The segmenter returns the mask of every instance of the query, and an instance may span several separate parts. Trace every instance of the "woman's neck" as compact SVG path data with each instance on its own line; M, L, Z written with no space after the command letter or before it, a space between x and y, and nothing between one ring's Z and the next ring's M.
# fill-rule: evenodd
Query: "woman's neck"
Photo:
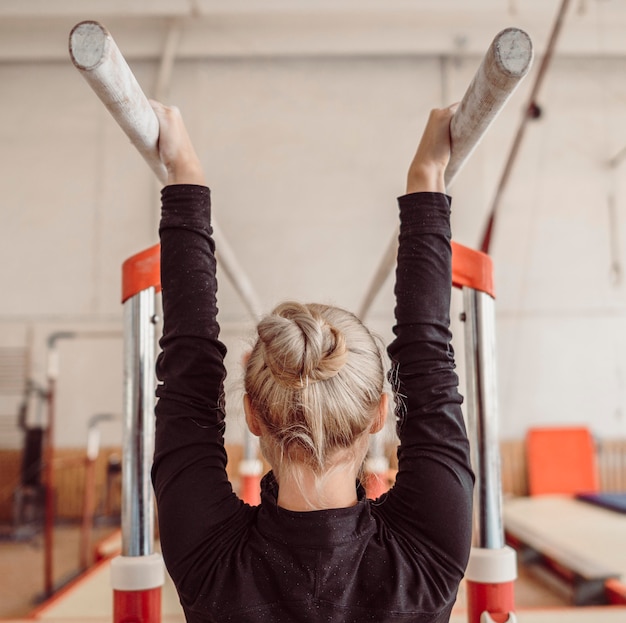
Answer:
M334 508L343 508L356 505L358 499L355 485L356 475L354 467L349 464L343 464L334 467L321 477L315 474L310 468L300 465L298 469L288 473L286 469L279 479L278 506L290 511L310 511Z

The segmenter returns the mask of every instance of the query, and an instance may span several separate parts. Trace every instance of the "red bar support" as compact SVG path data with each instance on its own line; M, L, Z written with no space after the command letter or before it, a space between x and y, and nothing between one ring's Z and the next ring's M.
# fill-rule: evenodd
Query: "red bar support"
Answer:
M161 587L140 591L114 591L114 602L113 623L157 623L161 621Z
M497 623L505 623L514 621L515 602L514 597L514 584L517 576L516 553L512 548L506 546L500 549L473 548L466 574L468 623L484 623L483 613L490 617L485 620Z
M119 556L111 561L111 582L114 593L113 602L113 623L161 623L161 588L164 582L164 568L162 558L159 553L146 556Z

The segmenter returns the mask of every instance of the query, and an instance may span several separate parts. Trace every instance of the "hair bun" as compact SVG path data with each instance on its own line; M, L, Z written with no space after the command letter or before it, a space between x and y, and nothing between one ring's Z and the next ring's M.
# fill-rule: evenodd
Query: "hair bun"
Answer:
M273 376L280 382L291 387L303 387L309 382L323 381L336 375L347 360L347 350L344 336L340 331L326 322L312 307L288 301L277 307L272 314L263 319L258 326L258 334L264 349L264 359Z

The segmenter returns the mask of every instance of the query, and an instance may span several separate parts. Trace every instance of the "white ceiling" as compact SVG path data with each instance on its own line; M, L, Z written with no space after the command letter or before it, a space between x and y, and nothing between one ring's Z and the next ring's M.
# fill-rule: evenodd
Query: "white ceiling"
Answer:
M175 40L175 56L181 58L216 56L293 55L353 55L366 54L481 55L497 32L506 26L518 26L530 33L537 55L544 49L558 10L565 1L568 7L558 47L558 54L586 56L626 56L626 0L448 0L51 0L0 0L0 61L41 61L67 59L67 39L72 26L85 19L97 19L108 28L127 58L159 58Z

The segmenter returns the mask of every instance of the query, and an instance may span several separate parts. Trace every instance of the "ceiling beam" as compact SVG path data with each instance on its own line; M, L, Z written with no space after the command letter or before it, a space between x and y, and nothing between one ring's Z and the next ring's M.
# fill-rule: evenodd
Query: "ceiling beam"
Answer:
M420 0L419 4L412 0L346 0L339 3L329 0L288 0L89 0L3 0L0 4L0 61L56 61L67 59L67 41L70 30L79 21L90 19L101 21L110 31L128 59L161 60L164 42L173 19L181 26L177 59L265 56L393 55L446 55L479 57L497 32L511 25L527 31L535 44L537 56L542 54L557 3L544 0L505 1L501 0ZM584 11L574 11L559 45L559 55L586 57L626 57L626 3L607 0L589 0Z

